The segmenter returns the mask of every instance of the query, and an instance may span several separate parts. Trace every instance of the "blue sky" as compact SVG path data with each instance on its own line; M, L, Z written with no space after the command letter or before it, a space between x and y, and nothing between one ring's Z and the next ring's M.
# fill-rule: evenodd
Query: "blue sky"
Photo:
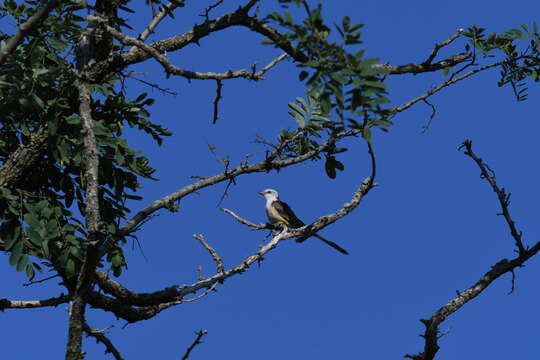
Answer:
M499 213L498 201L486 182L480 179L478 167L457 149L463 140L471 138L476 152L496 171L498 183L512 193L511 212L528 245L533 245L540 233L536 207L540 196L538 160L538 87L531 83L528 102L516 102L510 88L497 88L498 70L489 70L448 88L430 100L438 110L428 133L420 133L432 110L421 102L397 117L389 133L375 132L373 141L378 160L378 188L374 189L354 213L322 231L323 235L345 247L352 255L344 256L313 238L301 244L290 241L282 243L261 264L219 286L216 292L196 302L173 307L150 320L128 325L101 311L88 310L88 322L94 327L114 326L108 334L127 359L180 358L200 328L209 330L203 344L195 349L190 359L229 358L390 359L421 351L423 326L418 320L428 316L473 283L497 261L514 256L514 243ZM257 134L273 140L282 128L296 125L288 113L287 103L306 91L297 80L298 69L288 60L268 72L265 82L225 81L218 124L211 125L215 83L172 78L166 80L160 66L150 62L132 67L146 79L178 91L178 96L164 96L133 82L127 89L134 96L146 90L156 99L152 119L174 131L161 148L136 132L127 133L132 147L143 150L151 159L160 182L146 181L140 193L145 199L132 205L134 211L192 182L191 176L210 176L224 169L207 147L216 145L218 157L227 157L236 165L250 153L254 162L264 157L264 147L252 142ZM199 264L207 276L215 271L214 263L191 234L202 233L230 267L235 266L267 240L264 232L253 232L220 211L217 205L226 184L221 184L182 199L179 213L162 212L137 233L147 261L135 244L125 246L130 268L119 280L132 289L145 292L196 281ZM520 23L532 24L540 8L536 1L517 1L500 6L485 2L458 1L438 4L426 1L363 2L345 0L324 2L326 18L339 22L344 14L365 25L362 34L367 57L376 57L395 65L426 60L434 44L473 24L495 31L518 27ZM438 359L471 358L510 359L538 359L539 290L537 284L539 260L533 259L516 272L516 291L509 296L510 276L506 275L440 326L449 333L440 340ZM365 144L357 139L345 142L350 150L339 157L347 168L334 181L325 176L323 163L309 162L274 173L240 176L221 205L254 222L265 222L264 201L256 192L268 187L275 188L306 222L339 209L370 171ZM31 310L7 310L0 315L2 354L5 359L62 358L66 341L67 313L64 306ZM248 67L254 62L264 65L281 52L259 44L261 37L237 27L213 35L169 58L175 65L195 71L221 71ZM53 281L24 288L25 276L9 266L7 255L0 264L4 279L0 298L33 299L56 296L62 289ZM389 78L391 105L400 105L445 80L441 74L397 75ZM152 39L159 39L186 31L202 18L196 17L210 1L187 1L187 7L178 9L175 21L168 20ZM89 338L85 343L88 359L104 359L103 347ZM441 52L440 58L462 51L466 40L460 39ZM149 10L141 8L134 18L140 30L149 19ZM213 16L235 9L239 2L226 0ZM277 6L277 1L263 1L260 15Z

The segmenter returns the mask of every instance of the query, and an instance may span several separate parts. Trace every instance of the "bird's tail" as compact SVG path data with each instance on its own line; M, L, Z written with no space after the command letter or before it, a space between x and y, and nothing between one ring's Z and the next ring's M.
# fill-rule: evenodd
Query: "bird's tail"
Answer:
M317 234L313 234L314 237L316 237L328 245L332 247L338 251L344 254L349 255L349 253L344 249L337 244L329 240L328 240Z

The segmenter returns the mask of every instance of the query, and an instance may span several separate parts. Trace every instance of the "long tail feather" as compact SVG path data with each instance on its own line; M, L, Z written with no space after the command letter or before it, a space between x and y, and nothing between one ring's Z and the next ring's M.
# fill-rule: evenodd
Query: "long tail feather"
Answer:
M316 237L328 245L332 247L338 251L346 255L349 255L349 253L344 249L337 244L329 240L328 240L317 234L312 235L315 237Z

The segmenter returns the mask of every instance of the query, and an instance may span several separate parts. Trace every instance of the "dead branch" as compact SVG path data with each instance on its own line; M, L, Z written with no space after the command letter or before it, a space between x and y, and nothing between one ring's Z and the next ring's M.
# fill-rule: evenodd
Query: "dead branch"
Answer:
M425 340L424 351L417 354L408 354L404 357L417 360L429 360L433 359L440 348L438 344L439 334L439 325L468 302L482 293L494 280L507 273L512 273L512 292L514 284L514 273L515 269L522 266L529 259L535 255L540 251L540 241L536 243L533 247L527 249L523 246L521 238L521 233L518 233L508 211L508 197L503 190L497 186L494 173L472 150L472 141L466 140L462 145L465 149L465 154L473 159L479 167L481 171L481 177L486 179L491 186L493 190L497 195L509 227L519 249L518 256L511 260L503 259L493 265L489 271L485 273L482 277L466 290L458 293L456 297L439 309L428 319L421 319L426 329L423 337Z
M501 213L505 219L509 228L511 235L515 241L516 245L520 254L525 253L525 248L522 241L522 232L517 230L515 223L510 215L509 208L511 193L506 194L505 188L500 188L497 184L495 174L484 161L475 154L472 149L472 141L466 139L461 146L465 148L464 154L473 159L480 169L481 173L480 177L486 180L491 185L492 189L497 195L501 207L502 213Z

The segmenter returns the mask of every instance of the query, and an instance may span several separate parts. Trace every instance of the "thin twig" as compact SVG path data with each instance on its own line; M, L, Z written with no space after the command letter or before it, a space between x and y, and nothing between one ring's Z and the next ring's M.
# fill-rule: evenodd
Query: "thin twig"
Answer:
M39 283L41 283L50 280L54 278L59 277L59 275L57 274L50 276L42 279L30 281L22 285L25 286L25 287Z
M130 71L128 74L124 74L124 76L125 76L140 82L144 84L165 94L177 96L179 94L175 91L171 90L167 88L163 88L158 85L157 84L146 81L133 75L134 71Z
M221 208L220 210L230 215L239 222L252 228L252 230L271 229L270 225L268 224L256 224L249 221L240 217L230 210L225 208Z
M219 100L222 99L222 89L223 85L221 80L217 79L216 82L216 96L214 100L213 101L213 117L212 124L216 124L217 121L219 117L219 112L218 108L219 104Z
M209 253L215 262L217 266L217 273L223 273L224 271L224 266L222 258L218 255L216 251L206 242L203 235L201 234L193 234L193 237L198 240L201 244Z
M436 114L436 110L435 106L426 99L423 99L423 102L429 106L431 107L432 112L428 121L422 128L422 133L426 133L429 129L434 118Z
M458 29L457 32L448 39L442 42L438 43L436 43L434 48L432 52L426 61L423 62L423 66L424 65L432 64L431 63L438 53L438 52L441 48L446 46L448 45L458 38L464 31L464 29Z
M200 329L196 334L198 334L197 335L194 341L187 349L185 353L182 358L182 360L187 360L189 357L194 348L198 345L202 343L201 338L208 333L207 330Z
M205 9L205 14L198 15L205 18L205 21L209 21L209 15L212 10L216 8L223 3L224 0L218 0L216 3L212 4L206 8Z
M105 353L111 353L116 360L122 360L124 359L118 350L114 345L110 339L105 336L107 332L112 326L109 327L103 330L99 330L91 327L86 323L84 325L84 330L88 336L90 336L96 339L96 342L101 342L105 347Z

